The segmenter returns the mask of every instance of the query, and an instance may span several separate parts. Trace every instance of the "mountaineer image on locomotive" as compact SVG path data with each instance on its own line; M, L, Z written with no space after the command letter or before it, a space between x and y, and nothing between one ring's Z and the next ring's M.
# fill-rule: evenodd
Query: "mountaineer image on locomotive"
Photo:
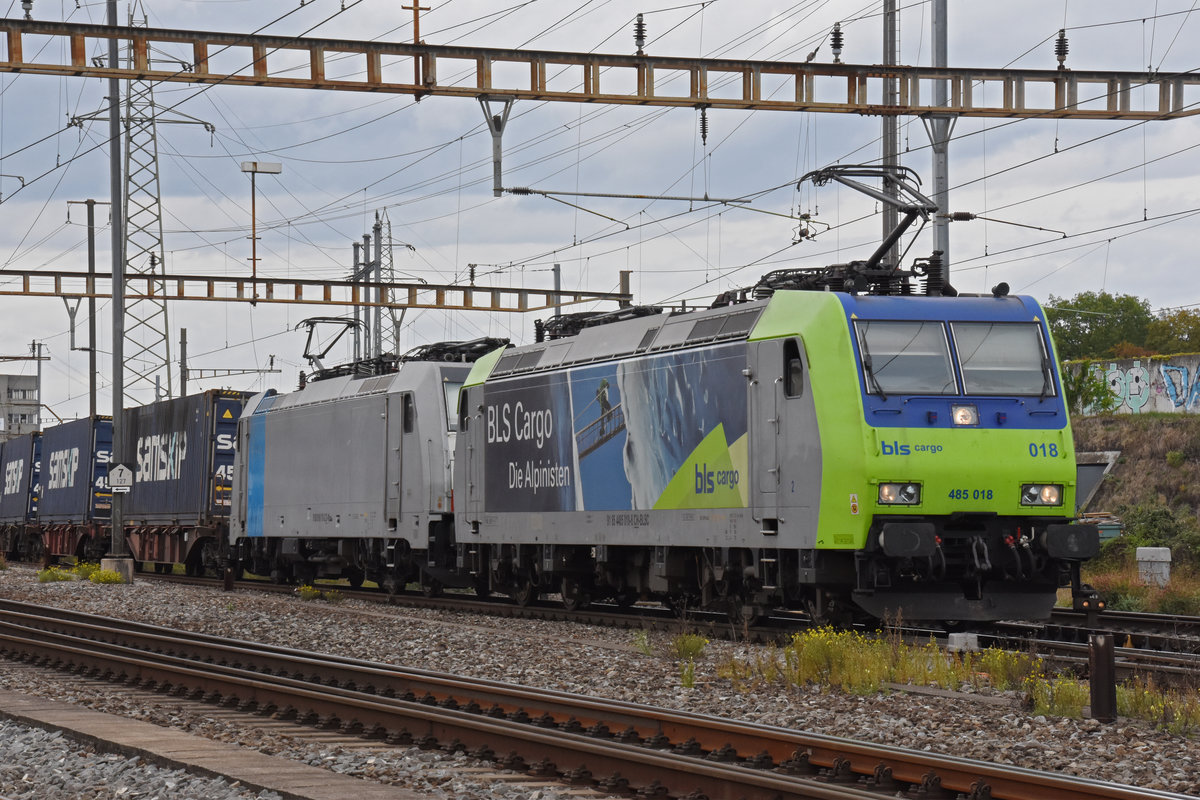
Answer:
M767 299L677 316L649 315L583 329L573 336L498 352L477 362L463 389L457 437L455 530L465 563L494 589L522 597L558 591L569 605L605 597L621 603L649 597L700 608L803 607L820 619L842 620L862 613L876 618L979 620L1047 617L1059 587L1078 582L1078 563L1095 553L1098 535L1092 526L1073 525L1075 465L1072 437L1043 311L1028 297L870 296L842 292L776 291Z

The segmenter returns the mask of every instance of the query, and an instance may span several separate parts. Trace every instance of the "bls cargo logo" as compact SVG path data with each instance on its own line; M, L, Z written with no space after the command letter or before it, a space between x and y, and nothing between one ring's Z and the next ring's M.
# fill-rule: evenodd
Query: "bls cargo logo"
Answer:
M718 486L731 488L736 488L740 481L739 471L735 469L709 470L707 463L695 465L694 471L695 481L695 494L714 494Z
M943 449L943 445L939 444L916 444L914 445L902 444L897 441L889 442L881 442L881 453L886 456L891 455L910 455L913 453L920 453L935 454L940 453Z

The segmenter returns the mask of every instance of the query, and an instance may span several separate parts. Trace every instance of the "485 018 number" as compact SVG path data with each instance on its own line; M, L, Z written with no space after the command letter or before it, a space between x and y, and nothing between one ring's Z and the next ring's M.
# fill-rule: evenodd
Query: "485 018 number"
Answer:
M949 491L948 499L955 500L991 500L995 497L992 489L971 489L957 488Z

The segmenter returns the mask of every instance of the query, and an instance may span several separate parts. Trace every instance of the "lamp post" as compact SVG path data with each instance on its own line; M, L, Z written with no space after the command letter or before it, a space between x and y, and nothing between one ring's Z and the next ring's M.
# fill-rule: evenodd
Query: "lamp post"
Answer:
M280 174L282 170L282 164L277 162L267 162L249 161L241 163L241 171L250 174L252 191L252 231L251 235L252 253L250 260L252 267L252 297L251 304L256 306L257 290L256 282L257 274L257 260L256 203L256 174Z

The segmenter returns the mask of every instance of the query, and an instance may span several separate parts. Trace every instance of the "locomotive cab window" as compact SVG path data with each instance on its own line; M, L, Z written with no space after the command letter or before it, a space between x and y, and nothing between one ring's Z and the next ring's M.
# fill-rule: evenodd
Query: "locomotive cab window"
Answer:
M885 396L893 394L939 395L956 393L957 388L944 327L941 323L929 321L860 320L855 323L867 393Z
M412 433L415 427L415 405L413 395L409 393L402 394L402 429L404 433Z
M1033 323L955 322L951 326L959 358L966 394L1042 396L1053 395L1054 389L1047 352L1039 324Z
M788 339L784 344L783 350L784 366L784 389L787 397L799 397L803 394L804 376L803 363L798 343L795 339Z
M443 385L446 415L447 430L455 432L458 428L457 413L460 391L463 384L459 382L447 380L443 380Z

